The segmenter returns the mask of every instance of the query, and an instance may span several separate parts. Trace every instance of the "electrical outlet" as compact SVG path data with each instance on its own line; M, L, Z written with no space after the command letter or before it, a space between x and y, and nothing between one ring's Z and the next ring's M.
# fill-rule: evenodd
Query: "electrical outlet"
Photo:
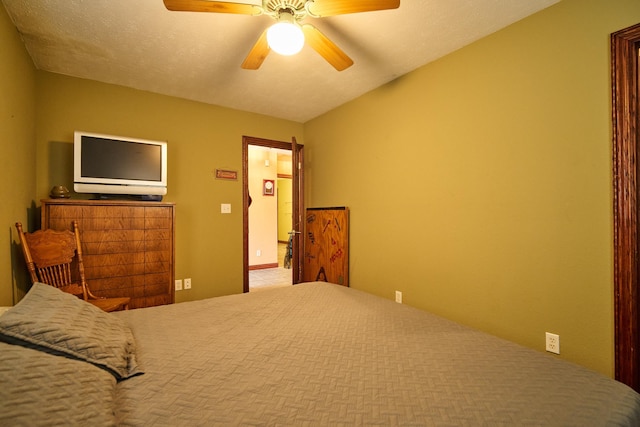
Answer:
M222 203L224 204L221 204L221 213L224 214L230 214L231 212L231 204L226 203Z
M183 285L182 280L178 279L179 280L175 280L175 290L178 291L182 290L183 289Z
M547 332L546 333L546 351L557 354L560 354L560 342L559 335Z
M395 291L395 302L401 304L402 302L402 292L400 291Z
M187 278L185 279L184 280L184 289L191 289L191 278Z
M256 252L256 256L259 257L261 256L261 251L259 248Z

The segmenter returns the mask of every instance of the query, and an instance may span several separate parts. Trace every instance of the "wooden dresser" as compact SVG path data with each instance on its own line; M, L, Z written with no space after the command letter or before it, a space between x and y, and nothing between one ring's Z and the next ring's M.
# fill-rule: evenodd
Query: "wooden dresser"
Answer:
M131 298L130 308L137 308L174 303L174 231L175 207L174 203L101 200L42 199L42 229L71 229L72 220L78 220L86 278L94 294L107 297L127 296Z

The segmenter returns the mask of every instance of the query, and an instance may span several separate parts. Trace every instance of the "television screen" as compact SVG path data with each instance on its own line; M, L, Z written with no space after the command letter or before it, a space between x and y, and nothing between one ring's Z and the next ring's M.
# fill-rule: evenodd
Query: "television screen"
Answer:
M167 182L167 147L165 141L155 141L82 132L74 132L74 191L81 193L136 195L165 195Z
M88 136L82 136L81 175L87 177L155 181L160 182L162 177L161 158L161 146L153 144L147 144Z

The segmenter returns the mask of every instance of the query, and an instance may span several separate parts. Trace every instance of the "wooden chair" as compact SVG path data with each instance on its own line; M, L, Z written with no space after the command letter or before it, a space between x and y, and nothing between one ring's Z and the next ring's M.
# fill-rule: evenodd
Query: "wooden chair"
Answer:
M73 221L73 232L68 230L60 231L49 229L36 231L32 233L25 233L20 222L16 223L21 245L32 283L39 282L53 286L61 290L75 295L103 310L108 312L120 310L128 310L130 297L109 298L97 297L91 293L85 278L79 234L77 221Z

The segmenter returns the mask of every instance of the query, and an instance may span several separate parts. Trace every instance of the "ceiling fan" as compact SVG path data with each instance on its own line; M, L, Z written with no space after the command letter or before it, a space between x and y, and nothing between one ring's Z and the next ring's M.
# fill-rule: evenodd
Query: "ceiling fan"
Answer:
M208 12L253 15L268 15L278 22L265 30L254 45L242 64L243 69L257 70L262 64L268 54L272 50L284 55L291 55L300 51L306 42L337 70L341 71L351 66L354 62L341 49L316 28L309 23L299 24L306 17L318 18L353 13L392 9L398 8L401 0L262 0L261 5L220 1L200 0L163 0L166 8L171 11Z

